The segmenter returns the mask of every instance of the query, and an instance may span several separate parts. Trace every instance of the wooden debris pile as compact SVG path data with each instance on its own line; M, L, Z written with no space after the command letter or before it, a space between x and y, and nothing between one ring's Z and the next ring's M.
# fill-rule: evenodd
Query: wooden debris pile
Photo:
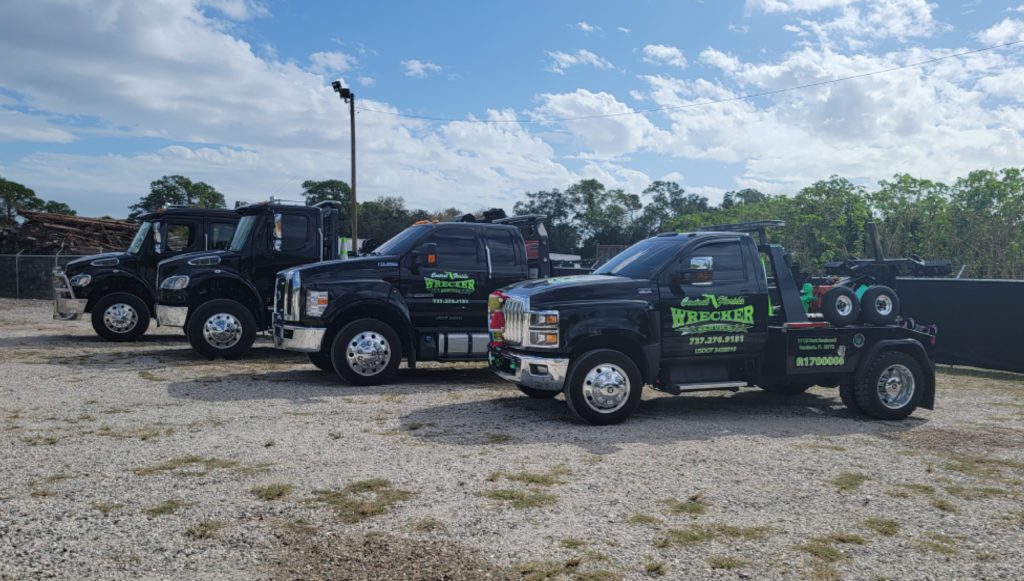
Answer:
M90 218L42 212L21 211L20 215L26 220L23 224L5 230L0 237L0 244L4 253L12 253L23 251L27 253L48 254L56 253L86 255L127 249L131 242L139 226L137 222L125 220Z

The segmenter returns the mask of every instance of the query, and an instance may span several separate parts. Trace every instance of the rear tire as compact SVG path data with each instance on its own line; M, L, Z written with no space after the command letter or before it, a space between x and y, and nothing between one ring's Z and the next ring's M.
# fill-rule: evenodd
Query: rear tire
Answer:
M402 346L399 336L387 323L374 319L366 318L351 322L341 329L336 335L331 348L332 365L335 372L349 384L363 386L378 385L389 381L397 371L402 358Z
M641 399L643 384L639 369L633 360L623 353L608 349L597 349L585 353L575 361L564 389L565 399L572 413L581 419L593 425L606 425L619 423L626 419L638 406Z
M114 292L101 297L93 306L91 312L91 321L94 331L101 337L110 341L121 342L134 341L145 333L150 323L151 316L149 308L141 298L134 294L126 292Z
M214 299L201 304L189 315L186 327L186 334L193 349L202 355L210 359L221 357L225 359L232 359L242 356L250 350L255 340L257 329L256 319L247 307L236 301L228 299Z
M855 293L847 287L841 286L836 286L827 291L822 298L821 305L821 311L827 321L837 327L843 327L853 324L857 320L860 313L860 307L858 299Z
M757 384L761 389L769 393L781 396L793 396L803 394L815 384L800 382L784 382L786 381L773 382L767 381L762 384Z
M894 323L899 315L900 307L900 301L894 290L886 286L871 286L862 296L860 301L862 316L866 322L877 325L888 325Z
M545 390L538 389L529 387L522 384L516 384L517 388L524 394L533 399L552 399L558 395L559 391Z
M331 372L335 372L331 359L331 355L330 351L321 351L317 352L312 352L306 353L311 364L323 371Z
M902 419L910 415L917 408L925 390L925 383L920 364L915 358L905 353L896 351L883 351L872 361L863 377L855 384L853 389L857 405L864 414L877 419L888 420Z
M844 405L852 415L863 415L863 412L857 402L854 390L854 384L852 379L844 379L839 386L839 392L841 400Z

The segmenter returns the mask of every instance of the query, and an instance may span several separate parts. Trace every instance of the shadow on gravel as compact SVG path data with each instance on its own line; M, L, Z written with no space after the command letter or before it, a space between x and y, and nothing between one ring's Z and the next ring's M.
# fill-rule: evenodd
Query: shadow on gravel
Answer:
M236 370L256 365L256 370L264 370L267 366L282 365L292 365L304 363L307 359L295 353L271 348L256 348L249 354L242 358L228 361L222 360L210 360L197 354L184 340L182 346L169 349L138 349L138 344L128 343L104 343L108 348L100 350L68 355L52 355L46 362L52 365L79 365L99 370L120 369L156 369L169 367L205 365L216 366L221 369ZM154 342L149 344L160 345Z
M78 345L89 347L127 345L158 345L162 344L173 345L187 345L187 341L184 335L146 335L133 342L120 343L109 341L95 335L71 335L58 333L28 336L6 337L0 339L0 348L11 348L36 346L51 347L58 344L62 347Z
M802 436L841 436L855 434L878 436L911 430L927 424L929 420L915 416L899 422L874 421L849 414L832 392L808 393L794 397L780 397L758 390L744 390L734 394L645 398L631 418L619 425L598 427L574 419L563 400L534 400L524 396L458 403L417 410L401 418L404 426L430 426L409 431L412 437L435 443L462 445L475 445L500 443L531 444L569 443L596 454L614 453L622 444L637 443L653 444L697 440L708 440L725 436L761 436L787 438Z
M379 386L349 386L332 373L320 371L310 365L306 368L276 371L226 374L220 377L171 382L167 393L174 398L216 402L268 400L286 400L297 403L313 403L334 398L410 394L424 392L461 391L465 390L502 388L506 384L486 369L451 369L437 368L410 370L401 368L391 384Z

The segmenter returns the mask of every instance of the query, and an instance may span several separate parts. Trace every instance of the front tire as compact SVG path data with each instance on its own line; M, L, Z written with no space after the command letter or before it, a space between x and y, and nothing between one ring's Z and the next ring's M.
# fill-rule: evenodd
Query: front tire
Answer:
M877 419L888 420L896 420L906 418L917 408L925 390L925 383L920 364L915 358L905 353L896 351L884 351L873 360L864 375L854 386L854 394L857 405L864 414Z
M402 346L398 334L387 324L379 320L366 318L353 321L341 329L335 337L331 350L331 357L333 368L340 377L350 384L362 386L378 385L391 379L397 370L402 358Z
M854 392L854 384L852 380L844 379L839 386L839 390L841 401L851 414L856 415L863 415L863 412L857 402L855 393Z
M110 341L121 342L134 341L144 334L148 328L151 317L149 308L143 300L135 294L124 292L113 292L102 297L93 305L91 313L91 322L95 332L101 337Z
M193 349L202 355L210 359L221 357L225 359L232 359L242 356L250 350L255 340L257 329L256 319L248 308L234 300L226 299L214 299L202 304L191 313L186 324L186 334Z
M334 372L334 368L331 359L331 352L320 351L318 352L308 352L307 355L310 362L312 364L320 370L330 372Z
M619 351L607 349L599 349L585 353L574 363L564 390L565 398L572 413L581 419L593 425L606 425L619 423L626 419L638 406L641 399L643 384L639 369L632 359Z
M516 384L517 388L524 394L533 399L551 399L557 396L559 392L550 390L543 390L529 387L522 384Z

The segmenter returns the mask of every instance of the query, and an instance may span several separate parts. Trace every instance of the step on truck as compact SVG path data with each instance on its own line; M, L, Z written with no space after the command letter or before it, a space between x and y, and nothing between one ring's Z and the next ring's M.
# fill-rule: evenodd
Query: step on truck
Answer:
M133 341L143 335L149 326L156 302L156 273L158 262L177 255L198 251L212 251L226 248L232 239L239 217L233 210L174 206L167 209L143 215L134 239L125 251L100 254L79 258L53 270L54 320L76 320L88 313L96 335L112 341Z
M219 251L184 254L159 263L156 313L159 326L183 327L193 350L208 358L237 358L250 350L258 333L270 329L275 277L278 272L302 264L337 259L341 253L337 204L325 201L315 207L271 201L236 209L240 218L237 229L227 248Z
M838 387L843 403L854 413L882 419L902 419L919 407L933 409L935 380L932 358L937 331L898 316L898 301L875 300L889 294L869 291L832 293L798 288L792 262L780 245L767 243L765 229L783 225L779 221L720 226L711 231L663 234L642 241L623 251L590 275L523 282L498 291L491 297L489 365L499 376L514 382L531 398L551 398L562 392L571 411L584 421L597 425L621 422L637 408L644 384L669 394L757 386L776 395L796 395L815 385ZM859 315L881 309L865 317L851 319L845 308L838 323L831 323L820 309L825 296L855 301Z
M542 215L505 217L502 211L489 211L481 221L467 215L460 221L441 223L420 223L409 227L375 249L371 254L357 259L299 267L282 272L277 278L274 314L274 342L280 348L307 353L311 363L322 370L334 372L351 385L376 385L390 380L403 358L412 369L418 361L486 361L488 337L486 323L488 295L494 290L524 279L549 277L551 267Z

